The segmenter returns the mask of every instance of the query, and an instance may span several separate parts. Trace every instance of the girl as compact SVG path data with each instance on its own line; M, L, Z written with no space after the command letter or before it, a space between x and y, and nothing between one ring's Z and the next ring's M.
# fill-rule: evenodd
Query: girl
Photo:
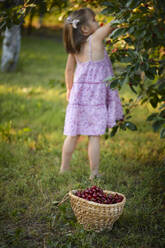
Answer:
M106 86L104 79L109 76L113 76L113 72L111 62L104 47L103 40L114 30L108 23L104 26L100 27L95 19L95 14L90 8L84 8L74 11L66 20L64 26L64 43L68 56L65 72L65 77L67 92L66 97L68 101L68 105L66 111L64 130L64 135L67 136L64 142L62 154L62 161L60 171L62 173L67 170L69 170L69 164L78 139L80 135L88 135L88 153L90 165L90 179L93 179L99 176L100 142L100 135L104 134L107 127L111 128L116 125L116 120L123 119L123 110L117 90L113 90Z

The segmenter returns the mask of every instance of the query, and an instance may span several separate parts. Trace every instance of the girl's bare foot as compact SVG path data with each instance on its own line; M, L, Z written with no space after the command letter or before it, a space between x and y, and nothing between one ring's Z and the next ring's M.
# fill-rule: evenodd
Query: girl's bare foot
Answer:
M68 169L60 169L59 174L60 175L64 174L65 173L70 171L69 167Z
M95 179L96 178L100 178L105 174L101 173L102 174L98 173L96 174L91 174L89 178L91 180Z

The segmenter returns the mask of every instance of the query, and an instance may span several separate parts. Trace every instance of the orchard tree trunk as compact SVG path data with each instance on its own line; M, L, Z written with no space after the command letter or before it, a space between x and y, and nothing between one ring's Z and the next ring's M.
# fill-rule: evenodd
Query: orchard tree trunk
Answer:
M4 72L10 72L15 70L17 65L17 63L19 56L21 41L21 31L20 33L21 28L20 25L14 25L10 28L6 28L6 29L4 33L3 45L2 52L1 71Z
M27 33L29 35L31 35L32 31L32 26L33 18L35 14L35 11L32 10L30 14L29 23L28 22Z
M38 29L41 28L41 27L43 23L43 21L44 15L42 14L39 15L38 23L37 27Z

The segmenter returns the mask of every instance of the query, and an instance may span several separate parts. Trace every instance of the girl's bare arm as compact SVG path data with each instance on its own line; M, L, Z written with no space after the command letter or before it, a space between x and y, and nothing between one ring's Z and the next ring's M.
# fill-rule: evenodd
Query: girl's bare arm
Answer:
M112 27L110 23L107 24L101 27L96 30L93 36L93 38L97 40L102 41L114 30L117 28Z
M73 83L74 74L76 63L75 56L73 54L69 54L67 60L65 72L65 81L67 90L71 90Z

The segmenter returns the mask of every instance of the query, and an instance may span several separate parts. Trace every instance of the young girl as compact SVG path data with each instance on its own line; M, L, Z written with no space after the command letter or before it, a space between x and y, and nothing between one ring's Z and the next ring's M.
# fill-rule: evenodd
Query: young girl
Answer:
M113 90L109 88L103 80L109 76L113 76L113 72L111 62L104 47L103 40L114 30L109 24L99 27L97 22L95 19L95 14L90 8L82 8L82 9L75 11L66 19L64 27L64 43L68 56L65 72L65 77L67 92L66 97L68 101L68 105L66 111L64 130L64 135L67 136L64 142L62 154L62 161L60 171L62 173L67 170L69 170L69 164L78 139L80 135L88 135L88 153L90 165L90 179L92 179L99 176L100 142L100 135L104 134L107 127L111 128L116 125L116 120L123 119L123 111L117 89Z

